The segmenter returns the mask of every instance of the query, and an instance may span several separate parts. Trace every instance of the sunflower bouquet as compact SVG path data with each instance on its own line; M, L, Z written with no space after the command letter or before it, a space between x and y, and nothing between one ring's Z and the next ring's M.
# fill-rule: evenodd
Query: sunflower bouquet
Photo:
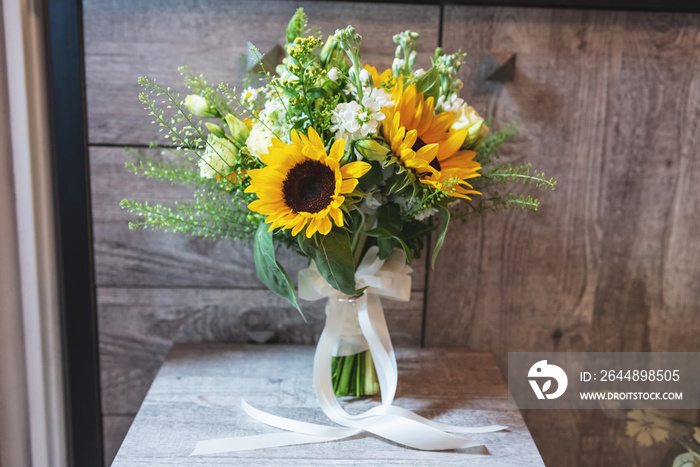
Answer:
M381 72L360 59L361 38L351 26L337 31L323 42L318 34L309 33L305 13L299 8L287 27L284 59L273 68L253 49L260 61L257 87L249 86L241 92L225 84L213 86L184 67L180 70L191 93L181 100L178 94L150 79L143 78L141 100L170 143L163 149L177 155L176 162L159 162L145 157L126 165L139 175L194 186L193 202L165 205L124 199L121 206L140 216L130 228L156 228L206 237L253 241L255 263L259 279L301 311L294 285L276 258L276 245L284 245L307 257L324 282L347 299L362 296L366 289L356 282L356 270L371 249L381 262L398 253L403 263L420 256L429 235L437 230L432 256L434 263L452 219L508 208L538 209L538 200L524 194L500 193L493 188L511 181L551 190L557 183L527 165L515 166L498 162L498 146L517 132L512 124L490 135L486 121L458 95L463 83L456 77L466 54L447 54L437 48L430 69L415 69L417 32L406 31L395 35L396 51L392 67ZM378 386L370 351L335 356L332 361L333 388L337 396L376 393Z

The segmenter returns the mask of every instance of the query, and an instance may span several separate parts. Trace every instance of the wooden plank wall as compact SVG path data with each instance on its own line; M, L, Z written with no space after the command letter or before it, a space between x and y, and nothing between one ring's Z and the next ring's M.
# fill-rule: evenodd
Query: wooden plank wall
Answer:
M506 152L508 161L531 161L559 179L559 189L545 196L540 219L513 212L470 223L449 233L445 248L452 253L439 258L429 278L425 344L492 349L504 370L508 351L699 351L700 271L699 213L696 207L700 199L700 15L513 8L446 7L445 11L443 45L448 51L460 47L470 54L462 73L466 97L498 122L518 121L522 131ZM548 466L658 465L672 443L641 449L626 436L624 420L607 419L601 411L561 411L555 416L548 411L529 411L524 415ZM497 57L506 57L517 53L515 81L503 84L486 81Z
M448 52L460 48L470 54L462 73L464 97L497 122L518 121L522 132L503 150L506 161L530 161L560 180L558 191L545 195L540 217L512 212L453 226L435 270L427 272L423 262L415 262L414 299L408 306L385 303L395 343L418 346L423 335L428 346L456 346L493 351L503 371L508 351L541 350L700 350L696 317L700 295L700 242L695 241L700 219L695 205L700 199L700 158L698 140L700 116L700 15L453 6L405 5L306 2L311 22L328 34L350 22L364 36L363 57L380 68L389 66L394 55L391 34L409 28L421 33L422 66L429 66L428 56L440 41ZM145 75L182 90L176 67L185 64L214 82L239 83L243 73L241 59L248 39L264 51L283 41L283 29L298 3L281 1L128 1L84 0L85 50L104 420L107 457L113 456L171 342L200 341L314 343L323 324L323 303L307 305L308 324L256 280L249 245L205 241L155 232L131 232L126 226L130 216L117 206L123 196L158 201L189 198L188 190L143 180L124 171L124 145L144 149L158 134L138 101L137 76ZM624 435L624 420L607 420L601 412L530 412L524 414L547 465L657 465L670 445L640 450ZM515 81L501 84L485 80L501 60L517 53ZM283 261L294 275L304 263L288 254ZM423 330L424 296L428 312Z

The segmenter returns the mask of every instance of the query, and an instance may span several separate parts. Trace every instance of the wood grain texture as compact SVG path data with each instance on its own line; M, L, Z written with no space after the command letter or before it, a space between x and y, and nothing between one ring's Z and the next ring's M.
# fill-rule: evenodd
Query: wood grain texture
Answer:
M233 242L229 240L212 241L159 231L129 230L128 223L137 218L119 207L119 203L124 197L154 203L171 203L177 201L192 201L192 188L150 180L133 174L124 167L125 162L136 160L139 154L160 160L177 161L171 156L152 149L132 150L129 154L122 148L90 147L92 204L94 231L95 273L97 286L117 287L260 288L266 287L257 279L253 260L252 245L246 242ZM305 259L284 248L279 251L279 259L295 283L299 269L306 267ZM412 282L414 290L423 290L425 282L425 260L420 258L411 264L414 270Z
M216 345L177 345L173 349L150 390L114 462L115 467L148 465L152 466L199 465L213 466L236 465L254 466L271 465L372 465L509 466L544 466L518 411L507 408L507 391L495 362L490 355L454 350L399 349L397 353L400 376L396 404L441 422L464 425L506 424L510 431L472 436L484 442L485 448L443 452L415 451L365 434L337 442L205 456L188 457L197 441L214 438L275 432L274 428L268 427L248 417L240 408L241 398L261 409L300 420L328 424L327 420L317 405L311 379L314 348L309 346L278 346L240 347ZM376 403L367 397L349 404L348 410L365 410Z
M307 322L284 300L267 290L213 289L148 289L98 288L98 317L103 413L109 415L134 415L172 344L180 342L218 342L272 344L314 344L320 335L324 322L325 300L301 303ZM422 292L414 292L409 303L382 300L393 342L398 345L411 346L420 345L422 321Z
M189 0L174 2L165 0L142 2L135 0L114 1L104 0L85 0L83 9L85 41L85 57L89 138L91 144L146 144L159 135L137 98L141 90L137 82L139 75L154 78L180 92L186 92L176 67L186 64L195 73L203 73L209 82L240 85L246 71L242 61L249 40L264 53L277 44L283 44L286 27L296 8L305 7L310 25L321 28L324 38L351 23L363 37L362 52L363 60L378 67L390 67L396 49L391 36L410 27L422 35L420 66L430 66L429 58L438 43L439 7L426 5L396 5L361 3L264 1Z
M105 416L103 419L103 434L105 442L104 445L104 462L105 466L110 466L112 463L134 419L134 416Z
M504 151L506 161L529 161L560 181L556 193L545 193L539 219L515 212L475 221L450 232L444 248L453 254L440 256L429 279L426 344L464 346L492 350L503 369L508 351L547 350L572 351L699 351L697 313L700 308L700 255L696 233L700 223L698 178L699 174L700 76L700 15L687 15L507 8L446 7L443 45L448 51L460 47L470 54L462 74L465 98L498 122L517 121L522 132ZM531 410L524 415L548 465L658 465L670 445L643 450L625 435L625 421L603 418L599 412L571 411L552 415ZM517 53L515 80L504 84L484 81L497 65L497 59Z

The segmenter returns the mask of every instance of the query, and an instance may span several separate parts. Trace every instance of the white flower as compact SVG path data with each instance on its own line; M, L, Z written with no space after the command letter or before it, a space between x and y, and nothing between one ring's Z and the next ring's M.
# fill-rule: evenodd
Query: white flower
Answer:
M437 213L438 213L438 209L434 208L428 208L416 214L414 217L416 220L421 221L425 220Z
M276 137L289 144L292 125L287 119L285 108L289 103L282 100L275 92L268 94L263 110L259 114L256 122L250 132L246 141L246 145L252 155L258 157L262 154L266 154L271 144L271 138Z
M218 116L218 112L211 108L209 102L203 97L199 95L193 94L195 95L187 95L184 102L185 106L189 109L192 114L202 117L213 118Z
M451 128L458 131L464 129L468 129L468 134L462 145L463 148L477 150L481 145L484 138L489 134L489 128L485 125L484 120L476 111L473 107L463 103L456 112L456 118Z
M268 117L274 121L280 120L284 116L282 115L285 111L285 105L278 96L274 93L265 103L263 112L264 116Z
M363 95L365 96L363 99L363 104L371 108L372 110L377 111L384 107L390 108L394 106L394 102L391 98L391 95L382 89L380 88L370 88L368 87L363 89ZM371 105L369 102L370 99L373 103Z
M367 87L363 89L363 98L361 104L356 101L352 101L348 103L339 103L333 113L331 119L332 124L330 130L336 132L336 139L344 138L350 140L363 138L377 133L380 122L386 118L385 114L380 110L384 107L390 107L394 105L390 95L381 89Z
M392 67L393 71L395 69L402 69L405 65L405 61L404 59L396 58L393 61Z
M235 163L238 155L238 150L231 141L226 138L220 138L213 135L210 135L207 141L207 145L204 153L198 163L200 170L200 177L213 178L217 175L223 177L233 172L232 167Z
M331 119L332 124L330 128L331 131L336 132L336 139L342 139L340 138L350 139L360 131L360 124L358 121L358 115L363 111L363 107L356 101L352 101L347 103L339 103L333 111Z
M336 82L339 76L339 71L337 68L333 67L328 71L327 75L330 80Z
M360 211L367 215L371 215L375 213L378 207L379 207L386 203L386 198L377 190L368 195L359 205Z
M424 74L425 72L426 71L422 68L420 68L414 71L414 77L418 77Z
M364 85L369 84L371 77L370 73L365 69L363 68L360 72L360 82Z
M436 109L441 109L442 111L446 111L457 112L460 107L464 104L464 100L458 97L456 93L451 93L447 99L443 96L439 97L436 103Z
M251 155L259 158L261 154L266 154L270 151L267 149L271 146L271 142L273 135L260 121L254 124L246 141L246 145Z
M261 91L261 89L251 87L247 87L241 94L240 98L245 104L249 105L256 101Z

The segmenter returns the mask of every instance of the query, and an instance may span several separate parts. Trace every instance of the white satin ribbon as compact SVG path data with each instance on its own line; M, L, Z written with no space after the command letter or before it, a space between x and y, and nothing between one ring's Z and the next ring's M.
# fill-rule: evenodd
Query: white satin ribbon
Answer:
M378 259L378 247L371 247L356 271L357 288L368 287L361 297L348 297L332 288L323 278L313 264L299 273L299 297L309 301L328 297L326 308L327 320L316 349L314 361L314 386L320 407L329 418L340 426L336 427L298 421L277 416L257 409L242 401L242 409L252 417L268 425L282 429L288 432L199 441L191 455L201 455L339 440L365 432L420 450L437 450L460 449L478 446L483 444L451 433L470 434L504 430L505 426L461 427L438 423L424 418L408 410L392 405L398 381L397 364L379 296L404 301L410 300L411 285L410 268L406 263L403 251L397 250L386 260ZM381 404L360 414L351 415L343 409L334 394L331 377L331 356L336 355L350 355L367 349L371 351L380 384ZM350 342L350 346L342 347L341 342ZM358 322L360 334L355 329ZM351 351L358 348L363 349L356 352Z

